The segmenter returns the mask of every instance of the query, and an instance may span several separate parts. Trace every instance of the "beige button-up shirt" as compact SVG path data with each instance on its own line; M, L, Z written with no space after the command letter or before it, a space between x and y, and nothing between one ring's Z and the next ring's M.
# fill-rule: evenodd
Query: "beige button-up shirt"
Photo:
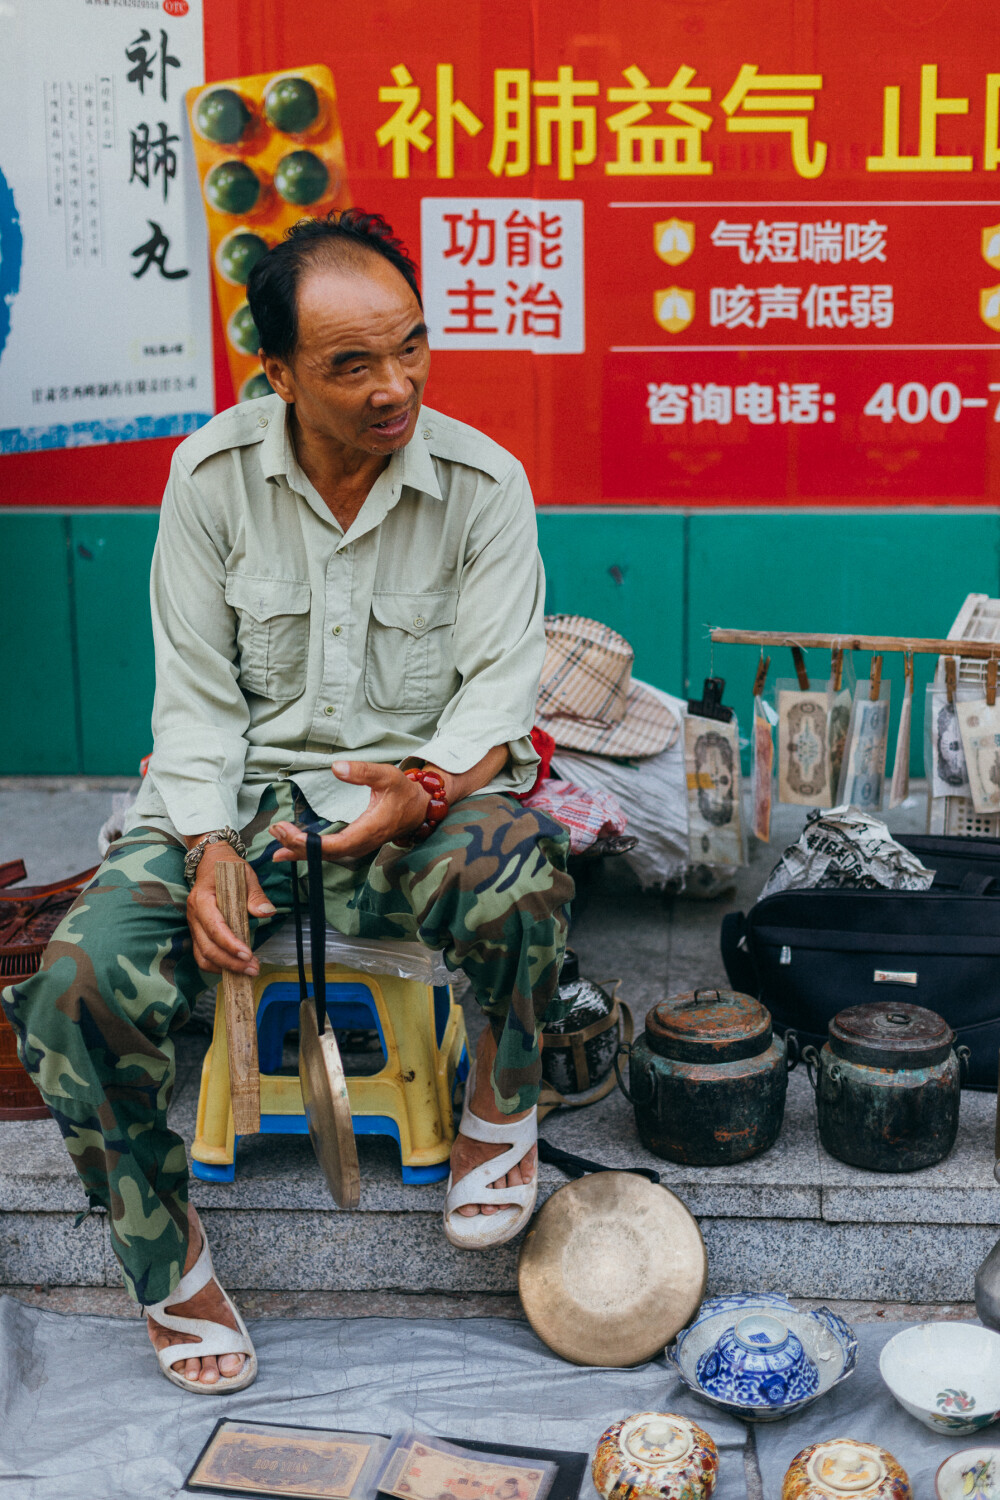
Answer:
M456 774L471 769L493 745L510 744L507 769L482 791L528 790L538 761L529 739L544 651L543 578L531 491L519 462L476 429L424 407L411 443L392 455L346 534L298 464L287 424L288 407L272 395L225 410L177 448L166 490L152 567L151 598L156 667L153 757L129 821L188 835L249 822L267 783L292 778L318 814L334 821L355 819L368 805L369 790L336 781L329 768L336 758L401 763L414 756Z

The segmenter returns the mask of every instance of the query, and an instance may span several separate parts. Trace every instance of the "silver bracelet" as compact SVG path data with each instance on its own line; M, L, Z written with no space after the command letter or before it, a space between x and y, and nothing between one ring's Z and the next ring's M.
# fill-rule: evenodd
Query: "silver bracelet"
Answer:
M194 884L197 870L206 849L210 845L225 842L231 845L240 858L245 858L247 850L237 831L227 825L224 829L214 831L205 836L189 849L184 860L184 875L189 886Z

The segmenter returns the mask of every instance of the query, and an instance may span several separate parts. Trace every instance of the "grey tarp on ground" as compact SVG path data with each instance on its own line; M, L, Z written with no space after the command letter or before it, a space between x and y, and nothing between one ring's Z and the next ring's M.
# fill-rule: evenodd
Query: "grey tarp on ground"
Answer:
M814 1443L844 1436L878 1444L892 1452L912 1480L914 1500L935 1500L935 1471L950 1453L981 1443L1000 1445L1000 1422L976 1434L956 1437L939 1436L907 1413L892 1396L879 1375L879 1355L886 1341L909 1324L880 1322L855 1325L860 1345L858 1366L854 1374L834 1391L799 1414L778 1423L757 1426L757 1453L766 1500L777 1500L781 1493L781 1482L788 1465L799 1451Z
M499 1319L425 1320L383 1319L267 1320L250 1325L262 1371L250 1390L227 1399L188 1395L159 1376L143 1323L51 1313L0 1297L0 1494L13 1500L172 1500L215 1423L221 1416L392 1433L410 1425L435 1434L590 1452L606 1425L633 1412L654 1409L687 1413L708 1429L723 1454L716 1500L745 1500L744 1428L691 1396L659 1361L629 1370L589 1369L567 1364L545 1348L524 1324Z

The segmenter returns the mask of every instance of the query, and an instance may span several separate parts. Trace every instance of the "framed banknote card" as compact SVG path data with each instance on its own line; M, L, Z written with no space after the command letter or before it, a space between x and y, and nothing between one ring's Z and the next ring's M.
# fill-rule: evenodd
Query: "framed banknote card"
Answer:
M882 805L889 730L890 694L889 683L882 681L879 686L877 699L872 700L870 682L862 682L857 685L853 703L844 761L842 765L837 799L838 803L850 805L864 812L878 812Z
M739 865L744 863L741 799L739 732L736 720L726 722L688 714L685 720L685 764L688 806L689 851L692 862L709 865Z
M545 1500L559 1472L554 1462L508 1456L496 1452L472 1451L442 1439L408 1431L395 1438L384 1459L378 1482L379 1493L400 1500Z
M804 691L795 686L786 687L779 681L777 695L778 727L778 766L779 800L783 803L807 806L829 806L831 801L831 699L826 689Z
M379 1467L390 1442L384 1435L328 1430L268 1423L223 1419L217 1425L187 1478L186 1491L266 1497L270 1500L371 1500Z

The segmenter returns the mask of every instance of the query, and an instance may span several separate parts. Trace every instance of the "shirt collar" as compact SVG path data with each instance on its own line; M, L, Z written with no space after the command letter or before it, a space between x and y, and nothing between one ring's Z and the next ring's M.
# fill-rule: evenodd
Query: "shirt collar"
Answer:
M433 434L421 411L413 438L404 448L395 452L373 489L385 487L397 497L401 488L405 486L439 500L444 500L428 445ZM290 406L275 395L278 410L272 410L260 449L260 459L263 476L268 480L285 475L301 493L301 479L305 478L296 458L289 428Z

